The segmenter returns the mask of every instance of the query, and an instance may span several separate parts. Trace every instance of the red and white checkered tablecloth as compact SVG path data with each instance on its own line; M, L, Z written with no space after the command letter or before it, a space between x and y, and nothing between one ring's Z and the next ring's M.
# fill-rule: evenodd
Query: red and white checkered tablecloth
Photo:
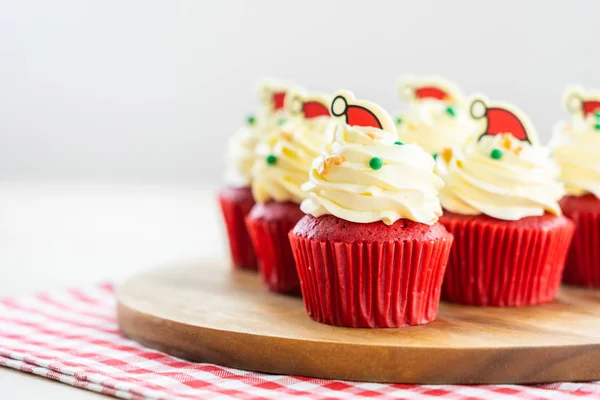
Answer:
M587 397L600 397L600 383L560 383L538 386L497 385L480 386L383 384L325 380L304 377L274 375L238 370L210 364L188 362L141 346L125 337L116 327L114 289L110 283L95 286L0 300L0 365L28 372L78 387L126 399L192 399L209 398L226 399L230 398L253 399L309 398L322 399L375 398L429 399L434 398L457 399L467 398L488 399L563 399Z

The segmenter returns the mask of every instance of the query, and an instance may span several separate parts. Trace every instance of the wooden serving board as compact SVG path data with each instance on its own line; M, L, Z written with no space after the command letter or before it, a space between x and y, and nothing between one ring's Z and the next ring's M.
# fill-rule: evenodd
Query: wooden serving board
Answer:
M124 333L142 344L185 359L265 372L337 379L384 382L434 384L523 383L594 380L600 379L600 291L568 287L563 287L556 302L542 306L521 308L487 308L442 304L437 320L425 326L391 329L357 329L333 327L315 322L306 315L301 299L266 292L256 273L230 270L227 262L206 262L201 264L167 268L142 274L125 283L118 291L118 322Z

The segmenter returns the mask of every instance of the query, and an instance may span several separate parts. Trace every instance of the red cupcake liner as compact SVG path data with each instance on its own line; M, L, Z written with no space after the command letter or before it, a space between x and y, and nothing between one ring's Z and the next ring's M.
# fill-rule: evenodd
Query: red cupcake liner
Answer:
M254 204L249 188L224 188L218 195L219 202L223 215L228 236L229 247L234 268L252 270L257 270L257 262L256 257L245 223L245 217L250 211ZM245 194L241 191L249 191Z
M582 210L573 209L566 203L570 199L566 199L566 201L561 203L565 216L569 217L575 224L576 228L568 255L564 272L563 277L564 282L575 285L600 288L600 211L594 210L595 207L578 207ZM587 200L572 199L571 203L580 203ZM594 199L595 202L600 202L598 199Z
M504 221L499 223L488 217L478 218L451 218L445 215L439 220L454 237L454 245L451 252L442 291L442 300L469 305L486 306L519 306L534 305L552 301L555 297L560 285L566 257L574 228L573 224L564 217L550 217L561 220L546 226L532 224L528 226L508 223Z
M265 284L271 291L296 295L301 295L300 284L293 255L288 238L288 234L294 227L300 217L296 219L289 219L267 220L259 218L254 218L251 214L246 217L246 224L256 252L259 263L259 272Z
M290 232L289 236L300 278L305 307L310 317L318 322L339 326L363 328L389 328L424 324L434 320L438 312L442 281L453 237L428 241L366 242L325 242L302 237Z

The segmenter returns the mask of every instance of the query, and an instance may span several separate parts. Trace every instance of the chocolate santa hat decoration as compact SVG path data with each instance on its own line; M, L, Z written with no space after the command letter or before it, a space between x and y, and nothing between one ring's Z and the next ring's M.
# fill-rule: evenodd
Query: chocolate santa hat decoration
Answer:
M440 76L428 76L418 77L406 75L399 78L398 88L400 97L408 102L417 102L425 100L437 100L451 104L464 103L463 96L457 86L448 80Z
M388 113L383 108L376 104L365 100L356 99L353 93L349 91L340 91L335 94L330 107L331 113L334 117L343 118L346 124L351 126L366 127L371 127L387 131L396 134L396 129L392 119Z
M600 91L596 90L586 90L582 87L577 85L572 85L567 87L563 95L563 102L566 110L575 115L580 115L584 117L592 116L595 114L600 113Z
M527 117L519 110L513 106L501 103L495 103L491 104L485 97L478 95L471 100L470 111L472 118L477 119L486 119L486 128L479 138L480 139L485 136L493 136L497 135L510 134L515 138L521 141L535 145L539 144L536 133Z
M308 93L300 89L292 89L288 95L285 107L288 112L293 116L294 116L306 119L311 119L319 117L329 117L331 116L329 108L331 101L331 96L319 93Z
M296 88L296 85L290 83L279 81L272 79L264 79L259 86L259 100L266 108L268 110L273 112L284 111L285 104L287 95L291 90Z

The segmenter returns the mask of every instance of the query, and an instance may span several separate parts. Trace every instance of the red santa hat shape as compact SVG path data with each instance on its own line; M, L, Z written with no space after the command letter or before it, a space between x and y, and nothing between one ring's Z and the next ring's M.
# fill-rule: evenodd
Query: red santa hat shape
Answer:
M563 101L566 109L573 114L579 114L587 117L596 113L600 112L600 91L594 90L585 90L580 86L568 86L563 96Z
M296 88L295 85L274 80L266 79L261 84L259 88L259 96L261 103L271 111L280 111L284 110L287 96L290 91Z
M446 100L450 100L451 96L448 92L441 88L433 86L425 86L413 88L415 98L420 100L427 99Z
M491 104L484 97L478 96L471 101L470 111L471 115L474 119L486 119L486 127L483 133L481 134L480 139L485 136L492 136L506 134L510 134L515 138L521 141L536 145L538 144L536 135L528 119L521 111L510 105L497 103Z
M289 101L288 105L285 106L291 114L306 119L311 119L319 117L330 117L329 105L331 102L331 97L324 94L307 94L300 91L293 91L288 95Z
M383 108L376 104L365 100L360 100L356 99L353 93L349 91L340 91L335 94L330 107L332 116L344 119L345 123L351 126L368 127L384 130L389 132L396 133L395 126L392 119L389 115Z
M309 119L317 117L326 116L330 116L328 105L319 101L313 100L303 102L302 109L304 118Z
M272 93L272 100L273 108L276 110L280 110L284 108L285 99L287 92L285 91L280 91Z
M462 102L462 96L459 89L453 83L446 79L438 76L426 77L402 76L399 80L399 88L400 96L406 100L416 102L426 100L436 100L451 103Z

